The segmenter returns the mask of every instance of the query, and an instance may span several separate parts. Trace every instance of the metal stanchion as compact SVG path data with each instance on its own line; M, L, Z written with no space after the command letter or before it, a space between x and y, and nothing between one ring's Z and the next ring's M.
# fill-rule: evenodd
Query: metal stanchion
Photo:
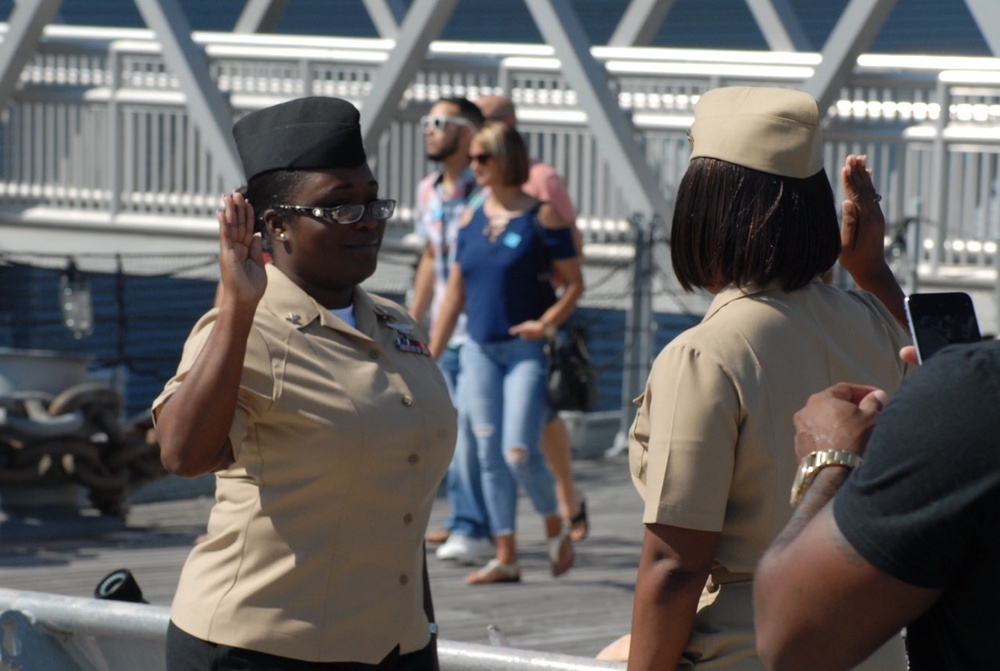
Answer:
M623 375L621 391L621 416L619 429L613 445L606 451L606 456L614 456L628 450L628 434L635 410L633 400L640 392L650 365L652 353L652 332L649 325L653 322L652 293L652 262L653 238L657 219L655 215L647 219L642 213L635 213L629 219L633 234L634 247L633 268L633 296L626 317L625 341L623 359Z

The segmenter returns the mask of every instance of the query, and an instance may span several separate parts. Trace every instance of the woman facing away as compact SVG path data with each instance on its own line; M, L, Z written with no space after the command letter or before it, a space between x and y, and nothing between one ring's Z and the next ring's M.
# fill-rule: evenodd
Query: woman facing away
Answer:
M401 306L363 291L358 285L374 273L386 222L396 203L381 197L363 148L357 109L336 98L302 98L249 113L234 125L234 135L248 180L246 194L226 195L220 214L221 304L199 320L189 337L177 371L153 406L163 463L170 471L183 476L216 473L216 501L209 518L207 539L193 548L183 568L173 605L167 640L168 671L370 669L417 670L438 668L432 609L422 539L438 486L448 466L455 441L456 417L444 380L422 341L420 330ZM272 262L265 267L263 249L270 249Z
M547 418L545 338L569 317L583 292L581 269L570 226L552 206L526 195L521 187L528 175L528 155L519 132L498 121L481 127L469 145L473 171L478 184L489 189L489 195L459 231L455 260L430 350L436 358L443 352L456 320L464 307L469 338L460 353L466 407L477 444L487 514L497 554L486 566L466 577L467 584L518 582L520 577L515 531L518 486L524 488L544 522L553 577L568 572L574 560L571 538L558 510L553 479L540 448L541 431ZM563 281L563 290L554 303L549 275L555 271Z
M690 164L679 186L672 227L671 252L675 273L684 289L704 288L715 296L702 322L673 339L655 360L630 433L630 470L644 504L644 535L636 584L628 669L764 669L755 652L751 584L756 563L790 517L789 492L797 468L792 417L810 395L842 379L895 390L907 370L896 354L908 342L901 291L883 259L884 219L863 157L848 156L842 175L849 200L844 205L844 227L839 232L833 193L824 167L818 103L808 94L784 89L733 87L708 91L699 100L690 134L693 147ZM863 291L846 291L821 281L838 258ZM873 668L888 671L906 668L899 637Z

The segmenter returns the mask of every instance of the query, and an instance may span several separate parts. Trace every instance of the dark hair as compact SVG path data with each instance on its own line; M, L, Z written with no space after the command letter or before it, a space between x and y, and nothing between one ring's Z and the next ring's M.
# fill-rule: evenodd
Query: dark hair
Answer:
M464 97L447 97L439 99L439 102L455 105L459 108L458 116L462 117L469 121L478 129L485 123L485 119L479 107Z
M245 188L245 195L252 205L254 209L256 219L254 224L255 230L261 233L264 249L269 252L272 248L270 236L264 221L264 213L276 205L287 204L292 193L297 190L308 171L296 170L275 170L259 174L250 179Z
M689 291L714 285L761 286L777 281L784 291L792 291L806 285L836 262L840 249L840 235L832 188L825 170L805 179L778 176L712 158L697 158L692 160L679 186L672 223L671 252L674 271L682 287Z
M475 134L474 139L479 142L496 163L502 177L504 184L520 186L528 180L530 166L526 146L522 137L518 131L501 122L491 121L484 124L482 128Z

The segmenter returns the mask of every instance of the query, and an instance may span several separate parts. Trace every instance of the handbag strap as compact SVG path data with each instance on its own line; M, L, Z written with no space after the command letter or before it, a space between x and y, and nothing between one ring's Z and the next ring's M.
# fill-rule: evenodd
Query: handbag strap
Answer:
M551 263L544 240L541 224L537 221L537 213L542 204L540 201L531 211L532 217L531 219L535 241L536 253L537 278L545 298L551 297L551 302L555 302L556 298L555 294L555 290L552 284L552 276Z

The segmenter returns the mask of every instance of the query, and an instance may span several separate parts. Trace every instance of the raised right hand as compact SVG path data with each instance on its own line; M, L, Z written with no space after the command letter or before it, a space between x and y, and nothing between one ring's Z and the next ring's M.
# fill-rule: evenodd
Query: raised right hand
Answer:
M254 211L252 206L242 193L236 192L223 197L223 207L217 214L220 227L220 273L223 292L223 302L231 302L238 305L249 305L256 306L265 291L267 280L264 265L262 238L254 233Z
M872 171L866 166L866 155L848 155L841 171L842 182L847 198L842 205L841 250L838 261L860 285L868 276L884 273L887 268L884 253L885 220L872 179Z

